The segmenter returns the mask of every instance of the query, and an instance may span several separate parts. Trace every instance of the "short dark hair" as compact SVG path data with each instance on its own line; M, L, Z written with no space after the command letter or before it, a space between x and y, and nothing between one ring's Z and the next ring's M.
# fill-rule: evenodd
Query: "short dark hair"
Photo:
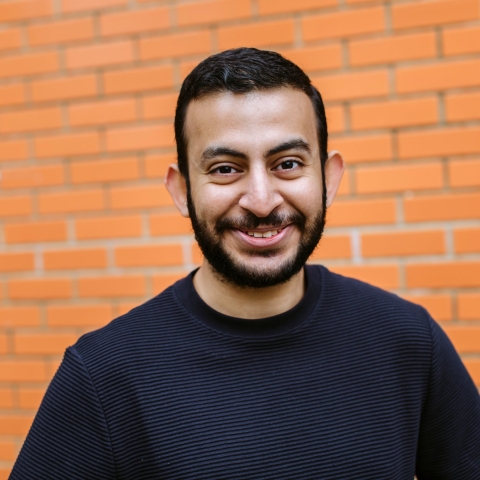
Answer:
M209 57L196 66L183 82L177 103L174 125L179 169L189 185L187 150L187 139L185 133L185 120L188 106L191 101L213 93L228 92L243 94L256 90L265 90L283 87L289 87L303 91L311 99L316 115L322 172L328 156L328 133L324 106L320 93L312 84L308 76L295 64L278 53L271 51L260 50L253 48L238 48L227 50Z

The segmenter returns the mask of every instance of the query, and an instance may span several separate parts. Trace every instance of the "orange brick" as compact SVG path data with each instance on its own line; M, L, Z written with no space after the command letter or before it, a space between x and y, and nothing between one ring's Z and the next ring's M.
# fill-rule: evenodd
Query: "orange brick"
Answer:
M431 264L412 264L406 266L406 280L408 288L459 288L480 287L480 262L447 262L449 263Z
M138 267L161 266L175 266L183 264L183 253L181 245L144 245L140 246L135 246L117 247L115 250L115 265L122 267Z
M23 160L28 157L28 150L27 143L22 140L14 140L8 141L0 142L0 161Z
M319 90L322 96L325 101L339 101L363 98L388 96L389 92L389 87L388 72L385 70L378 70L374 71L370 71L354 73L326 75L312 77L312 82Z
M197 243L195 241L192 245L191 253L192 255L192 260L194 264L200 265L203 263L204 259L203 254L200 249Z
M2 172L2 176L0 178L0 187L5 189L20 188L31 188L45 186L62 185L64 181L64 170L62 165L49 165L48 166L7 169Z
M88 40L93 38L93 21L90 17L59 22L52 22L30 26L27 31L30 45L34 46L63 43L84 40Z
M459 320L480 320L480 293L467 293L465 294L459 294L457 297L457 312Z
M480 52L480 27L467 27L463 26L460 28L447 30L443 32L442 42L444 55L449 56Z
M4 355L7 354L8 351L7 336L8 335L0 333L0 355ZM1 394L1 389L0 391L0 396ZM1 399L0 397L0 401L1 403Z
M34 334L16 334L14 337L14 349L16 354L34 354L47 355L62 354L68 346L74 344L77 339L77 335L73 334L57 333L45 333L37 332Z
M160 7L153 9L143 10L122 12L102 15L100 22L101 35L105 36L124 35L128 34L145 32L155 30L160 30L168 28L170 23L169 18L169 7Z
M5 85L0 87L0 107L23 104L25 103L25 86L19 82L15 84L11 84Z
M309 16L302 19L302 28L304 41L309 41L322 39L341 38L357 35L381 32L385 31L385 11L383 7L374 7L357 10L350 10L313 16Z
M378 224L392 224L396 222L396 205L394 199L383 199L381 200L366 200L344 201L337 201L331 206L327 212L327 225L331 227Z
M382 128L394 128L418 125L424 125L433 124L438 121L438 103L436 97L428 97L426 98L412 99L396 101L367 103L352 105L350 111L351 128L355 130L360 130Z
M34 327L40 325L40 316L38 307L29 306L25 307L17 306L12 307L0 307L0 327L4 328L19 327Z
M14 442L0 441L0 461L12 461L16 459L17 451L16 446Z
M63 13L69 13L90 10L99 10L105 8L126 5L128 0L84 0L80 1L76 0L61 0L61 8Z
M455 249L456 253L480 253L480 228L466 228L462 229L456 229L454 232L454 239Z
M20 408L25 409L38 409L45 393L45 388L22 388L18 390L18 397Z
M117 317L125 314L129 312L134 308L135 308L140 305L139 304L138 302L121 302L116 305L115 310L115 316Z
M193 3L181 4L177 6L177 21L179 26L186 26L209 23L218 23L229 20L249 18L251 15L252 9L250 0L212 0Z
M112 188L110 195L110 202L111 208L115 210L122 209L152 208L166 206L172 206L173 202L164 185L144 186L134 187L124 187Z
M104 209L104 195L102 190L78 190L80 191L62 192L38 195L39 212L43 214L54 213L67 213L89 211L96 211Z
M480 127L464 127L461 128L437 129L398 133L398 147L399 157L403 159L413 158L470 154L480 152Z
M29 252L10 252L8 253L0 253L0 272L28 271L34 269L34 254Z
M349 58L351 66L358 66L397 62L408 60L414 60L430 58L436 56L436 38L433 32L421 33L352 41L349 46Z
M470 160L453 160L448 163L448 170L451 187L467 187L480 186L480 159L472 159Z
M0 409L12 408L13 406L13 397L12 390L10 389L4 388L0 388ZM1 449L4 444L4 443L0 441L0 460L4 460L8 458L3 457L4 453L5 452Z
M62 124L61 113L60 108L56 107L54 108L31 109L27 110L17 111L0 115L0 133L9 133L24 132L41 130L58 129Z
M71 126L80 126L97 125L101 126L113 123L119 123L132 121L136 120L136 104L135 99L131 98L115 100L73 105L69 107L69 117Z
M282 55L298 65L307 72L318 71L341 68L343 62L342 57L342 48L340 43L333 43L335 44L324 45L306 48L282 51Z
M161 124L128 128L112 128L107 130L106 137L107 151L112 152L162 148L174 146L174 133L172 124Z
M76 250L48 251L43 253L44 266L45 270L58 270L102 268L107 268L107 253L105 249L101 248L91 248L93 249Z
M436 321L450 321L453 317L453 305L451 296L446 294L434 294L430 295L404 295L403 297L407 300L420 305L425 308Z
M221 50L237 47L245 46L264 47L275 45L293 44L294 40L294 25L293 20L283 20L242 25L229 27L218 28L218 43Z
M128 157L103 161L85 162L77 162L71 164L71 180L73 184L89 183L96 182L111 182L137 179L139 175L138 160L134 157Z
M391 159L393 155L392 140L388 133L383 135L373 135L357 137L335 138L331 139L330 148L338 150L341 152L347 164L363 162L379 161Z
M364 234L361 236L362 256L367 257L400 256L421 255L429 255L445 253L445 240L443 231L438 230L436 231L407 231Z
M450 339L458 353L477 353L480 349L480 327L447 326L443 329Z
M408 190L440 189L443 185L443 167L441 162L429 162L429 163L406 165L393 165L378 167L369 167L357 169L355 173L355 181L357 193L361 194L395 192L400 192Z
M131 41L119 41L115 42L78 47L72 47L66 50L65 54L67 69L74 69L94 67L102 67L127 63L133 61L133 45Z
M329 267L330 270L343 276L352 277L384 289L394 289L399 288L399 275L398 266L394 265L370 265L366 266L335 266Z
M71 297L72 291L71 281L69 279L59 278L44 278L40 279L17 279L9 281L8 286L9 298L12 300L36 300L59 299L67 299Z
M168 274L156 275L152 278L153 288L154 293L156 294L160 293L180 279L185 277L187 275L184 273L180 273L176 274Z
M176 158L174 154L158 155L151 154L153 155L147 155L145 159L145 176L149 178L160 178L164 177L168 169L169 165L173 163L177 163Z
M414 222L444 220L469 219L478 219L480 215L480 194L475 193L467 194L423 196L404 199L404 206L405 220L408 222Z
M328 133L334 133L341 132L345 130L345 117L344 110L343 106L329 106L326 110L326 115L328 127Z
M195 60L193 61L187 61L181 62L180 67L180 72L181 80L182 82L200 62L202 60Z
M145 119L174 118L178 95L176 92L172 94L156 95L142 98L142 106L143 116Z
M123 216L121 217L103 217L84 219L77 219L75 223L76 238L80 240L115 238L125 238L138 237L142 235L142 220L140 216Z
M417 2L415 1L408 3L396 5L392 5L392 20L394 29L401 29L428 26L458 22L477 19L479 15L478 10L478 2L475 0L436 0L438 1Z
M102 277L80 278L78 281L78 293L80 298L90 297L94 298L113 297L133 297L144 296L146 292L145 280L143 276L111 276L107 277Z
M10 360L1 361L0 359L0 382L43 382L47 380L46 371L46 366L44 362L36 361Z
M12 197L0 198L0 217L17 216L31 215L32 209L31 198L27 196L18 196Z
M97 84L95 75L85 75L81 76L77 76L57 78L52 80L43 80L31 83L32 99L36 102L41 102L61 100L77 99L96 96L97 92Z
M258 7L260 15L267 15L280 13L284 13L324 8L336 6L337 4L337 0L297 0L295 3L288 0L259 0Z
M429 91L444 90L453 88L472 87L476 87L480 82L480 60L465 60L463 61L442 61L441 63L431 64L409 67L398 68L396 75L396 83L398 93L409 93Z
M321 240L318 246L312 255L310 256L310 260L336 259L345 258L351 258L352 254L351 247L351 241L350 237L346 235L338 236L330 236L326 235Z
M48 222L24 223L16 224L8 224L4 225L5 240L7 244L22 243L37 243L55 241L65 241L67 238L67 230L66 223L62 221Z
M8 415L10 416L0 415L0 435L8 435L25 436L28 432L33 421L34 416L30 416Z
M149 220L150 234L153 236L176 235L191 234L192 230L190 219L182 216L178 213L165 214L151 215Z
M97 132L84 132L86 133L81 133L66 135L42 137L38 137L35 141L35 150L37 157L42 158L54 157L71 156L94 154L98 153L100 148L99 136Z
M22 44L21 33L20 29L9 29L11 30L0 31L0 51L13 50L19 49Z
M14 0L0 3L0 22L11 22L20 21L51 15L52 13L52 3L47 0Z
M0 78L39 74L57 71L59 67L58 56L57 52L45 52L39 53L4 57L0 59Z
M96 304L94 305L52 305L47 308L47 319L49 327L99 327L104 325L110 321L113 317L112 307L107 304Z
M345 170L342 177L339 188L338 189L336 195L337 197L345 195L349 195L351 192L350 179L351 175L349 170Z
M446 117L449 122L473 120L480 119L480 93L464 93L462 94L453 94L445 96L445 101Z
M144 38L139 41L140 55L141 60L149 60L166 58L205 53L210 53L211 49L211 35L209 31L196 31L190 32L164 35L157 37L152 37Z
M159 66L137 69L113 71L104 74L104 88L106 94L129 93L169 88L173 86L173 70L171 65Z

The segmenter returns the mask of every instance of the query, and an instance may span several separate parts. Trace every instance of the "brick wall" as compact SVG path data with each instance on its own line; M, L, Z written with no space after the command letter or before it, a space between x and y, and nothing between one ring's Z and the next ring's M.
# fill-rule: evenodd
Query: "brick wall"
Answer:
M48 383L61 359L63 350L82 333L98 327L159 292L201 261L187 223L176 212L162 182L167 165L174 160L172 120L177 92L183 78L201 58L223 49L244 45L277 50L304 67L325 98L333 148L343 151L348 166L337 200L328 215L328 233L313 258L340 273L366 280L426 306L451 337L476 382L480 384L480 1L476 0L211 0L207 1L89 0L0 0L0 479L6 478Z

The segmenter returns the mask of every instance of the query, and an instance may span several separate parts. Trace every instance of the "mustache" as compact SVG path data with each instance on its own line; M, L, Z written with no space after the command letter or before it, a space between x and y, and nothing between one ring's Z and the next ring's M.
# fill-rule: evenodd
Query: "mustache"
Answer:
M243 231L252 230L262 225L266 225L274 227L290 224L295 224L302 230L304 229L306 222L306 217L299 212L285 213L284 214L273 212L265 217L258 217L251 212L247 211L242 217L227 217L217 220L215 228L217 233L221 233L225 230L230 229L237 229Z

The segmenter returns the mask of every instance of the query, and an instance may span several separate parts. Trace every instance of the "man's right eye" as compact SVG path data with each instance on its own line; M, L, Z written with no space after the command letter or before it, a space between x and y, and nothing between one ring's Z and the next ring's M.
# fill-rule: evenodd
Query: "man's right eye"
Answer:
M212 173L216 173L218 174L225 175L235 173L239 172L238 171L238 170L230 166L220 166L213 170Z

